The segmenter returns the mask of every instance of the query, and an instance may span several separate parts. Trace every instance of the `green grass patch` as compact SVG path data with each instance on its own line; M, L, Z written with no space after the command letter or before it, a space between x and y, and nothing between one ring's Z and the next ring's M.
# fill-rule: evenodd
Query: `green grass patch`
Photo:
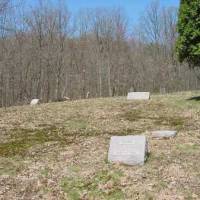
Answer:
M87 137L100 135L105 133L100 129L95 130L91 128L87 128L88 126L86 121L77 119L72 119L74 120L69 120L60 128L53 126L37 129L22 129L20 128L11 130L10 133L10 139L4 143L0 143L0 156L5 157L13 157L17 155L22 156L26 156L27 152L28 154L28 149L36 145L41 145L48 142L57 142L59 146L60 145L66 145L75 142L78 137L82 136ZM107 131L106 134L113 135L113 134L118 135L127 135L131 133L138 133L142 131L140 130L126 129L123 131L110 131L112 132Z
M143 113L140 111L135 109L135 110L130 111L126 112L122 115L120 116L123 118L129 121L137 121L142 118L144 118Z
M161 126L159 125L164 125L172 127L180 128L185 125L186 118L175 116L168 116L167 114L165 115L159 113L159 115L153 116L153 113L149 114L148 115L148 111L145 113L138 110L132 110L127 112L120 116L126 120L131 121L131 122L134 121L136 122L140 120L149 120L153 122L156 125Z
M66 127L73 130L75 129L76 131L76 129L81 130L85 130L88 126L88 122L86 120L80 119L71 119L67 121L66 122L65 127Z
M65 177L61 182L61 186L63 190L67 195L69 200L76 200L81 199L82 195L86 194L88 199L93 199L97 197L100 199L107 199L111 200L120 199L125 199L124 195L121 189L120 182L120 178L122 175L121 171L111 171L105 170L103 171L99 171L97 174L90 178L72 177Z
M36 145L43 144L47 142L57 142L60 144L66 144L71 143L71 140L63 134L63 130L55 127L52 127L44 129L38 130L21 129L17 129L10 131L12 132L10 141L4 143L0 143L0 156L7 157L12 157L17 155L24 156L26 155L28 149L33 146Z
M157 125L165 125L173 127L178 127L176 128L180 127L181 128L184 124L186 120L185 118L174 116L159 116L158 118L154 118L152 119L156 122L153 122Z
M52 171L49 167L45 167L45 168L41 170L41 175L46 178L50 177L49 176L52 172Z
M192 154L198 152L196 151L200 151L200 146L196 144L179 144L176 146L178 150L184 153L188 154Z
M17 159L1 158L0 161L0 176L3 175L15 176L19 171L22 171L20 170L24 168L22 167L24 167L22 162L20 162L22 161Z

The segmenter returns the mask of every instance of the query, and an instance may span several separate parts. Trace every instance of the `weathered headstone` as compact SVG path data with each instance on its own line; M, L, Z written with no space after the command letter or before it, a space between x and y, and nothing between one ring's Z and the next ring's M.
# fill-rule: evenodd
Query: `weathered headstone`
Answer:
M127 100L149 100L150 98L150 93L148 92L129 92L127 98Z
M143 165L147 157L148 151L148 145L146 137L142 135L138 135L136 136L115 136L111 137L110 145L108 155L108 161L116 163L120 163L130 165Z
M33 106L39 104L39 99L32 99L30 105Z
M158 131L153 131L152 133L152 137L157 139L161 139L175 137L177 133L177 131L162 130Z

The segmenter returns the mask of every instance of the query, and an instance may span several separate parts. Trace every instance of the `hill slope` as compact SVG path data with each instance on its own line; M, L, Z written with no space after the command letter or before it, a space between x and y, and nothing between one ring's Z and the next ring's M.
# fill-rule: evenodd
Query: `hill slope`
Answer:
M200 160L200 101L186 100L193 96L200 96L200 92L194 93L181 93L162 96L156 94L149 102L137 101L128 101L124 98L112 98L83 100L70 102L43 104L35 107L25 106L0 109L0 198L5 199L99 199L200 199L200 170L199 166ZM132 167L121 165L113 165L107 162L107 154L110 135L142 134L143 133L149 137L150 155L145 165L141 167L136 166ZM176 138L169 140L151 140L150 130L171 129L179 130Z

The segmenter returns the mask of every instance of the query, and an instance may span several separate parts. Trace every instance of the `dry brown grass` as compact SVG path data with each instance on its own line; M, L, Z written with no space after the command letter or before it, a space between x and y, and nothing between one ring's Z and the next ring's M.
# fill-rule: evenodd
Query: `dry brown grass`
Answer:
M139 101L128 101L124 98L112 98L83 100L70 102L45 104L34 107L27 106L4 109L0 109L0 199L70 199L151 199L162 200L167 199L171 200L178 199L200 199L200 170L199 166L200 160L200 101L185 100L200 93L195 93L181 93L162 96L156 94L149 102ZM107 153L110 135L126 135L128 134L145 134L149 139L150 155L145 165L131 167L120 165L113 165L107 162ZM150 131L160 129L174 129L179 131L177 137L169 140L152 140Z

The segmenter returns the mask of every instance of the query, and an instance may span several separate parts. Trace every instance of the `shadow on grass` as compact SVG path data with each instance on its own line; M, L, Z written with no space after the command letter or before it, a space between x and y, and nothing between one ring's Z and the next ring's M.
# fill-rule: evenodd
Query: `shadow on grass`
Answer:
M200 96L194 96L196 97L192 97L186 100L200 101Z

